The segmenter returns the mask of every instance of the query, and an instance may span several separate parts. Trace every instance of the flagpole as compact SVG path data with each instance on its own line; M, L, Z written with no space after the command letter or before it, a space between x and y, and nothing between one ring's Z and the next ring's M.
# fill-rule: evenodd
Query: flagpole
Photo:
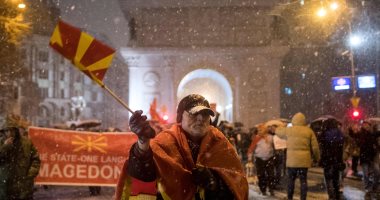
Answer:
M120 103L130 112L133 114L134 114L134 113L124 101L119 97L110 89L105 85L102 85L102 89L103 88L110 94Z

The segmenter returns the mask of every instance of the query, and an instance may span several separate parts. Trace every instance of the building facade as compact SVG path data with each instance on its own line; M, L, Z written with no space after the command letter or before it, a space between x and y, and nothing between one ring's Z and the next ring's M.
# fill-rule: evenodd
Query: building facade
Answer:
M274 19L270 12L277 1L220 1L216 2L192 1L167 1L163 0L152 3L145 1L120 0L120 5L129 24L130 33L128 46L121 49L121 53L127 63L130 70L130 94L129 102L132 108L139 108L147 112L150 104L155 97L160 105L165 105L168 109L169 121L174 121L177 102L184 96L190 93L200 93L207 97L211 102L217 104L217 109L224 120L242 122L248 127L269 119L280 117L280 70L282 59L289 49L273 33L273 27Z
M114 111L118 110L113 108L114 102L109 99L101 87L100 87L78 69L72 65L70 61L66 59L49 47L50 36L38 35L35 34L27 38L22 46L22 55L24 66L30 71L30 75L29 79L33 82L37 84L38 90L38 95L42 101L34 105L38 107L38 116L29 116L35 125L46 127L50 127L62 124L68 121L90 119L97 119L102 121L105 127L113 126L114 127L120 125L112 121L112 116L107 116L111 113L116 116L118 112L108 112L104 109L109 109ZM117 55L110 68L107 80L111 79L115 74L122 75L128 73L124 63L119 61ZM80 113L74 110L75 104L79 104ZM24 96L25 91L20 91L20 97ZM28 88L21 88L21 90L28 90ZM125 69L121 72L119 68ZM79 100L84 102L75 102ZM109 104L106 108L105 104Z

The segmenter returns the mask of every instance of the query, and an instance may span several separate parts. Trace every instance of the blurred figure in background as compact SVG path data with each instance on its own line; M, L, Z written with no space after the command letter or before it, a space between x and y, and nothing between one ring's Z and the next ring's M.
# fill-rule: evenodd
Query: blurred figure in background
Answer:
M274 150L273 137L268 131L267 127L263 124L258 126L258 134L254 138L248 150L248 160L252 160L252 153L254 157L254 161L257 173L258 181L259 188L261 192L261 194L265 196L268 188L271 196L273 196L274 192L273 190L275 185L274 180Z
M340 188L340 177L341 171L345 170L345 164L343 161L343 153L344 137L341 131L338 126L338 121L334 119L329 119L324 122L324 127L319 139L321 154L320 165L324 170L324 174L325 182L327 189L329 200L339 200L341 195L339 190Z
M0 131L0 199L5 200L33 200L34 182L34 178L38 175L40 166L40 161L38 153L31 140L20 133L20 129L27 129L28 123L19 116L17 115L11 114L6 117L6 121L1 130Z
M282 177L287 173L285 171L286 167L286 163L285 165L286 159L286 140L279 138L276 134L275 136L275 131L278 127L278 125L270 125L268 128L269 134L273 135L274 147L274 170L275 174L274 178L275 186L280 186L281 181Z
M351 139L351 159L352 157L351 163L351 167L354 176L358 176L358 168L360 152L360 148L359 146L360 140L359 142L360 127L358 123L354 123L348 128L348 132Z
M363 179L364 189L365 189L367 193L372 191L373 182L370 180L370 176L373 170L373 162L375 154L376 138L372 131L373 130L370 122L366 121L364 121L360 130L359 134L353 135L358 142L358 144L360 148L360 154L359 158L361 167L362 167L363 173Z

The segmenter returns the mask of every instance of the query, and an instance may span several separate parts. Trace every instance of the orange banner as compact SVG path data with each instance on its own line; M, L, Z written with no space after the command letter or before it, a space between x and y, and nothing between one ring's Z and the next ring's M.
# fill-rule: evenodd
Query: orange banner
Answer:
M98 186L115 186L120 175L123 164L128 156L130 147L136 142L137 138L135 134L128 132L99 132L71 131L67 130L53 129L34 127L29 127L29 135L39 153L41 161L41 166L39 174L35 180L36 184L51 185L75 185Z

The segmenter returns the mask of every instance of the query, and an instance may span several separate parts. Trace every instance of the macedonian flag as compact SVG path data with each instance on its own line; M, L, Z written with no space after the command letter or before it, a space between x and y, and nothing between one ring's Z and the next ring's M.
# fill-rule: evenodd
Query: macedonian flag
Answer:
M115 50L108 46L100 42L90 35L82 31L78 28L72 26L60 20L55 28L49 44L50 46L61 54L66 58L72 61L73 64L89 77L100 85L104 87L103 79L108 68L112 61L115 51Z

